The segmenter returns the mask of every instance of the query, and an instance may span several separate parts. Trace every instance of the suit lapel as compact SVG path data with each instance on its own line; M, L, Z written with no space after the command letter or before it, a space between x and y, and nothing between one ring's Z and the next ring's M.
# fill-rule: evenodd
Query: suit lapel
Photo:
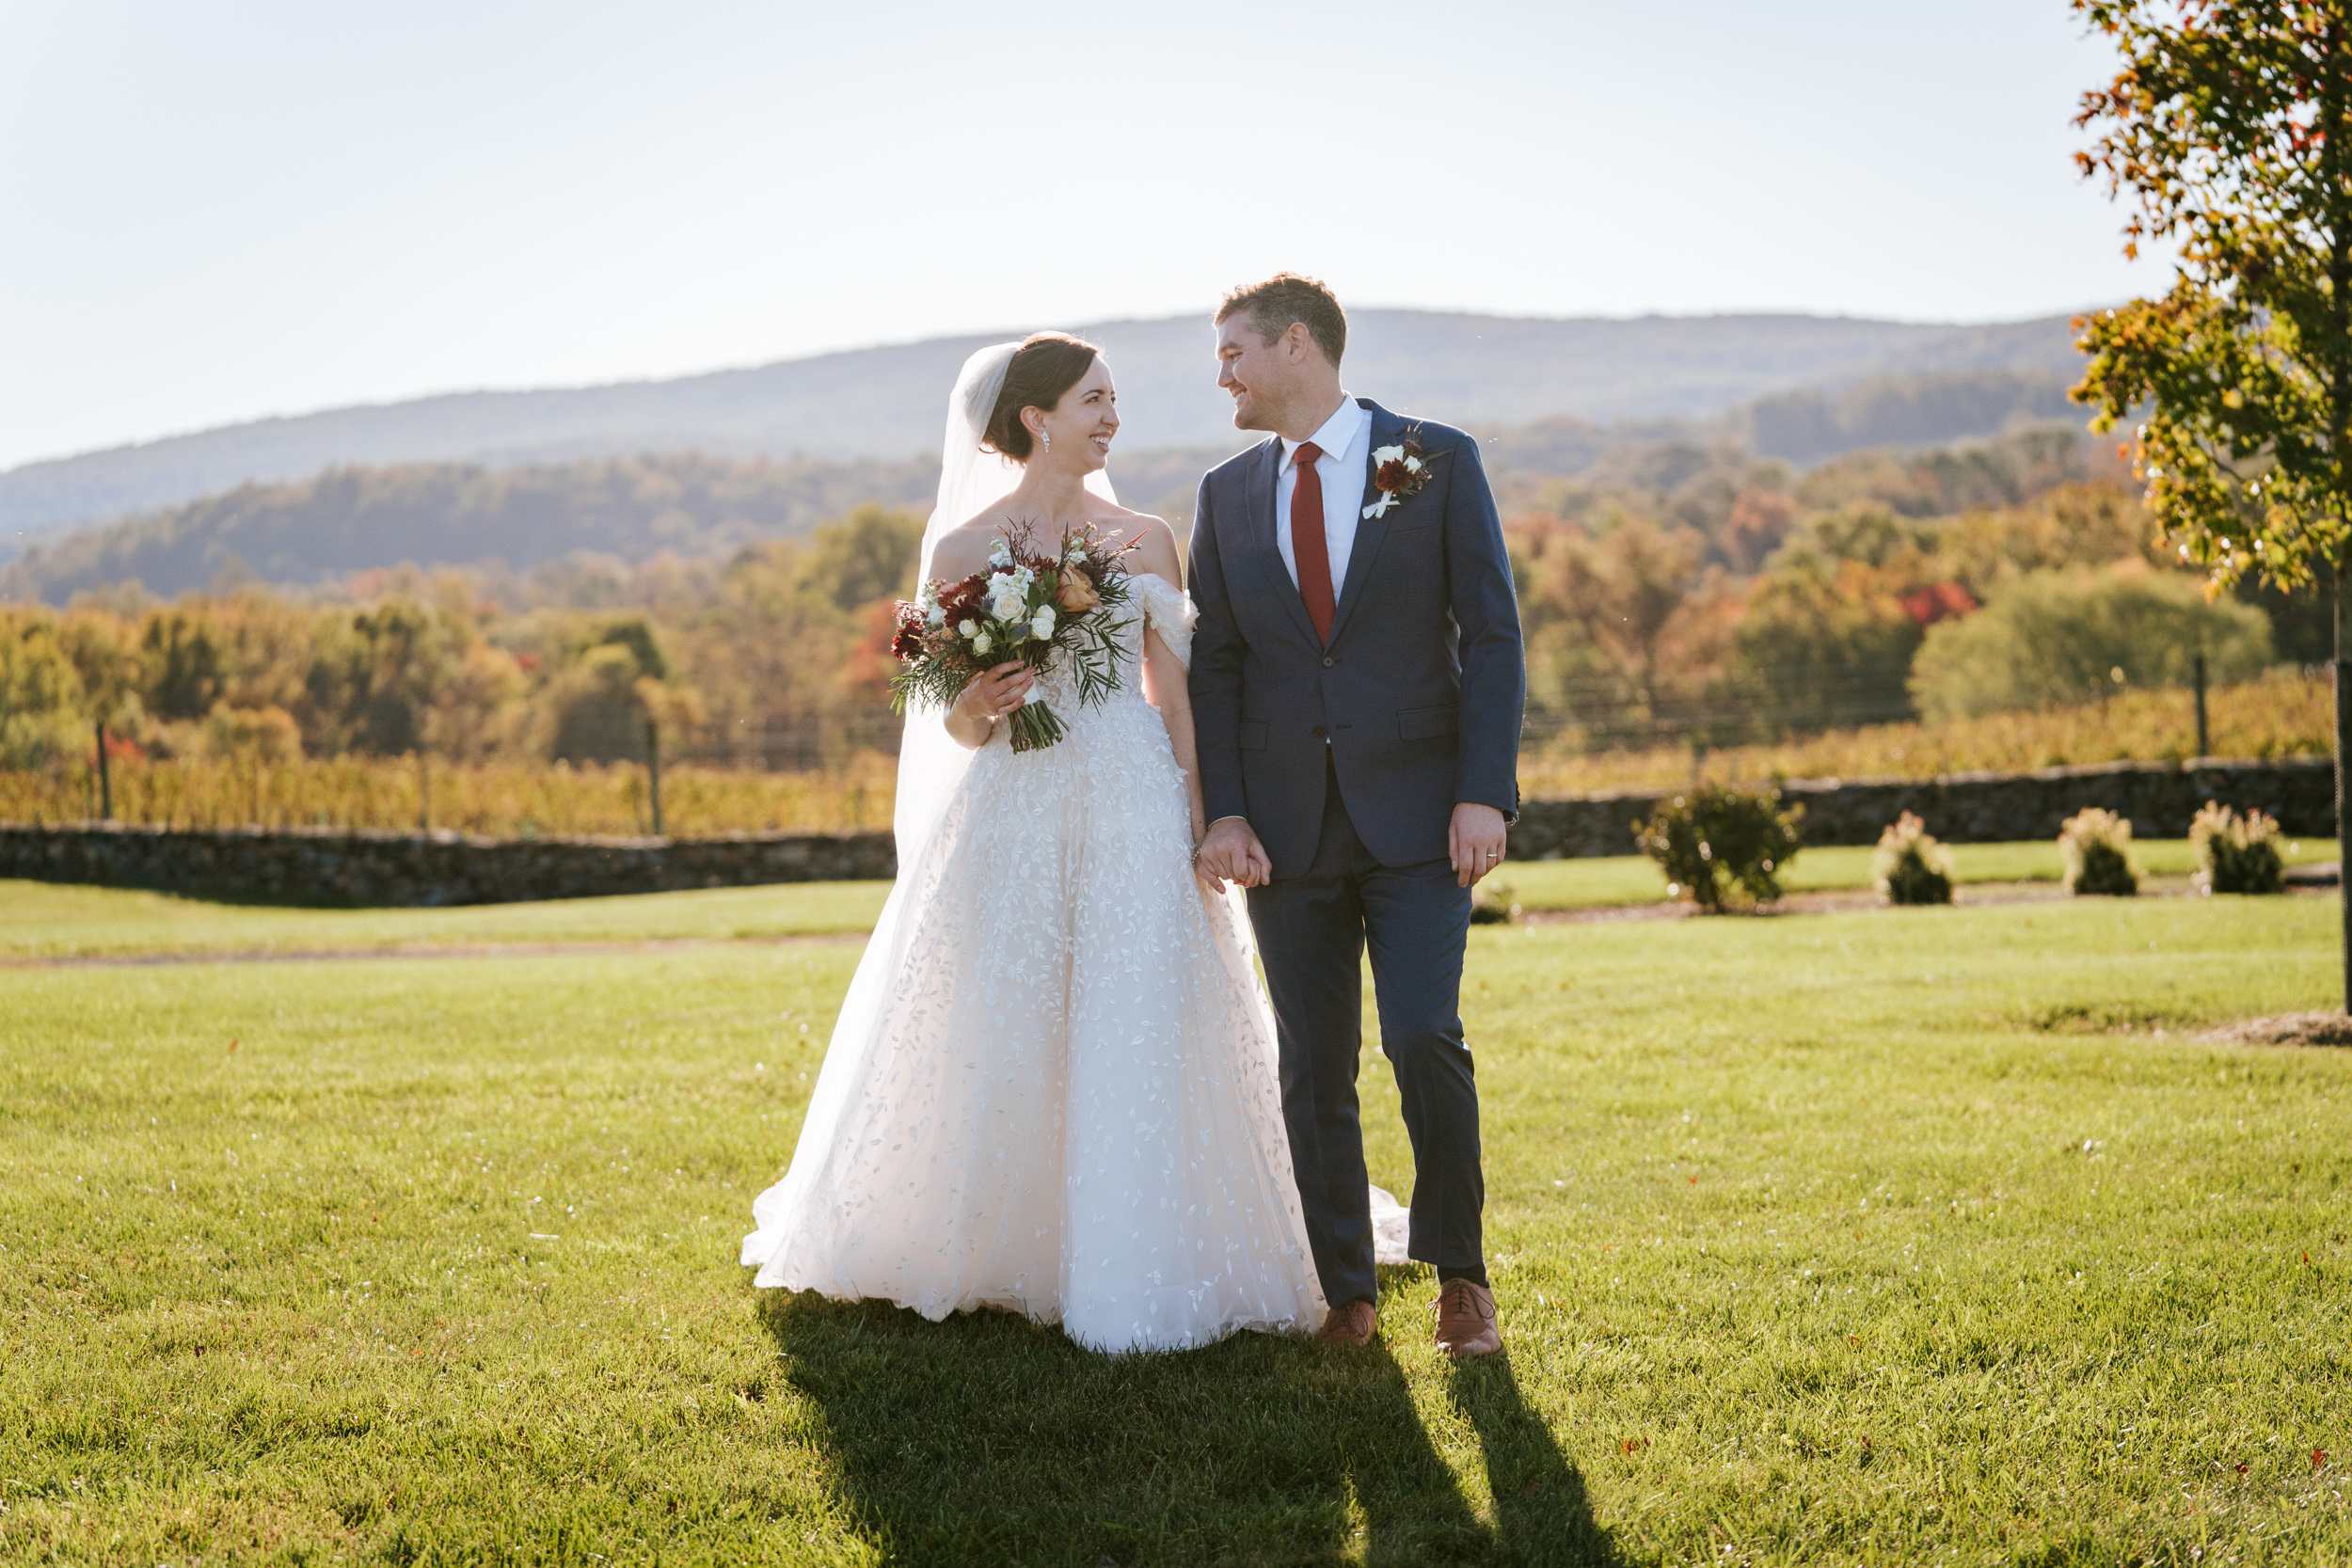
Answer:
M1270 594L1285 605L1297 630L1312 646L1322 646L1300 594L1282 561L1277 537L1279 523L1275 498L1283 449L1279 437L1271 438L1260 449L1260 455L1249 474L1248 502L1253 555Z
M1336 644L1373 572L1377 552L1389 528L1389 512L1377 517L1366 517L1362 514L1381 499L1373 482L1375 471L1370 452L1399 440L1406 422L1369 400L1362 400L1372 416L1367 444L1361 498L1358 504L1358 524L1345 578L1335 610L1330 642Z

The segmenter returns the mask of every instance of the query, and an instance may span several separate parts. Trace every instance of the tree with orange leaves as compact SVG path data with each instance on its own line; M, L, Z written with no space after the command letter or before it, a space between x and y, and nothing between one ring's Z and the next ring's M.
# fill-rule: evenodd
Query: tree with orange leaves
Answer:
M2126 224L2126 254L2154 238L2175 242L2179 260L2171 291L2078 321L2090 366L2074 395L2096 407L2095 428L2108 429L2144 404L2136 454L2157 523L2183 561L2204 567L2216 593L2250 572L2288 589L2330 579L2335 585L2339 837L2345 829L2344 755L2352 746L2352 174L2345 138L2352 134L2352 5L2343 0L2074 0L2074 10L2115 44L2123 65L2111 83L2084 94L2077 124L2097 136L2078 164L2135 207ZM2352 918L2345 920L2346 1002L2352 1005Z

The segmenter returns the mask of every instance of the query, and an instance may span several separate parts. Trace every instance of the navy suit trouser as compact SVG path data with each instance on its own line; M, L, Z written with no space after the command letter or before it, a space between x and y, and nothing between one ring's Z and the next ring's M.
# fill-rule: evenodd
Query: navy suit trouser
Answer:
M1459 1015L1459 991L1472 895L1444 860L1394 868L1382 865L1362 845L1349 818L1334 774L1327 771L1325 809L1315 858L1306 873L1248 890L1249 908L1278 1025L1280 1088L1292 1156L1314 1260L1327 1299L1335 1306L1377 1295L1357 1085L1361 1042L1361 962L1369 947L1383 1050L1394 1070L1415 1163L1408 1254L1441 1270L1482 1268L1483 1179L1475 1078Z

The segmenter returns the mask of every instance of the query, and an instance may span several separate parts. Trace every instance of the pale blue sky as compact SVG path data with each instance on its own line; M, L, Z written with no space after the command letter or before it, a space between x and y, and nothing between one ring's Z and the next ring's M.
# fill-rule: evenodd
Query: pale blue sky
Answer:
M0 0L0 466L276 413L458 388L572 384L669 374L950 332L1206 309L1224 287L1288 265L1327 277L1348 302L1558 315L1773 309L1968 321L2061 311L2164 286L2162 266L2121 260L2118 212L2071 168L2073 102L2106 65L2060 0L1469 4L868 4L435 0L360 6L286 0Z

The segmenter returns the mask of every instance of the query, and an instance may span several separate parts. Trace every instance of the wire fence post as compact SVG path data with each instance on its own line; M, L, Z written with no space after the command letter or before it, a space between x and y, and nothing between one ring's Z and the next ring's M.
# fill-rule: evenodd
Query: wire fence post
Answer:
M645 749L652 835L656 837L665 837L660 785L660 762L658 721L649 716L645 721Z
M2201 647L2195 654L2193 669L2196 736L2196 755L2201 758L2210 756L2207 701L2207 661L2205 653Z
M102 720L95 723L96 750L96 768L100 797L100 821L111 821L113 817L110 769L108 754L106 727Z

